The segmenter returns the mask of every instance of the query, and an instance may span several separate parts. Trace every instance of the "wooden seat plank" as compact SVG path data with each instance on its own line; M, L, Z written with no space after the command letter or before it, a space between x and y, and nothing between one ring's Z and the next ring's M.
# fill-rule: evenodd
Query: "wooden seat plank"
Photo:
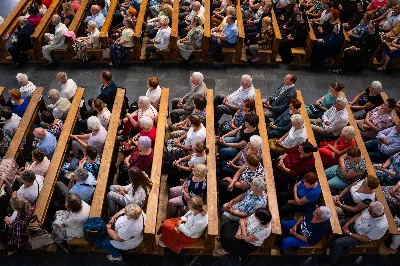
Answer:
M55 184L61 167L63 163L70 136L74 128L74 126L79 114L79 110L80 102L83 96L84 88L78 88L75 95L70 108L66 119L50 164L48 171L44 180L43 187L41 191L37 200L34 215L37 215L39 221L43 223L46 216L47 212L53 193Z
M5 106L6 104L6 102L3 94L5 87L0 87L0 105Z
M146 17L148 0L142 0L140 7L140 11L137 17L137 19L133 38L134 44L134 59L135 61L139 61L141 55L142 39L143 30L143 26L145 23L145 19Z
M395 123L396 125L399 124L400 120L399 121L399 117L396 112L394 108L392 111L392 113L394 117ZM386 102L388 98L387 94L385 92L381 92L381 95L384 101Z

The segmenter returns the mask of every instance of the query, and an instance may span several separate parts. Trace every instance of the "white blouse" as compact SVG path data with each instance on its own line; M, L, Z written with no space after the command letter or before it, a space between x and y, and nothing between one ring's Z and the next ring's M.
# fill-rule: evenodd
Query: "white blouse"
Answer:
M294 147L301 144L307 140L307 133L305 128L303 128L295 130L296 129L292 126L287 137L282 141L282 144L285 146Z
M187 236L193 238L198 238L202 235L208 224L208 214L204 215L200 213L196 215L194 215L193 211L188 211L185 215L180 218L183 222L179 225L178 229Z

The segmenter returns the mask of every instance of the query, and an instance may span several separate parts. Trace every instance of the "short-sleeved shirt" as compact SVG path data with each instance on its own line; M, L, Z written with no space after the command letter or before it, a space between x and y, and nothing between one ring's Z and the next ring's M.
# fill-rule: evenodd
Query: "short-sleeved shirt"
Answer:
M185 146L191 146L197 143L197 142L201 142L205 140L206 136L206 129L202 124L202 127L198 130L194 132L193 129L193 127L191 127L187 133L187 136L185 140Z
M57 144L57 140L55 136L49 132L46 132L46 136L42 139L38 141L38 145L36 147L43 150L45 153L46 156L50 161L53 155Z
M369 89L368 87L365 91L366 95L367 95L368 101L369 102L374 105L373 107L365 109L366 112L368 112L372 110L376 107L382 105L384 102L382 97L381 94L379 94L375 96L370 96L369 93Z
M12 117L10 119L6 120L4 124L3 129L4 134L8 136L12 139L16 130L18 127L21 120L21 117L14 113L12 113Z
M153 45L158 49L163 50L168 48L169 44L169 41L171 33L171 28L169 27L165 29L159 29L155 38L154 37L155 41L160 42L160 43Z
M101 125L99 132L95 136L90 133L90 136L88 141L88 145L96 148L98 152L98 154L102 154L105 142L107 136L107 132L105 128L102 126Z
M115 229L117 232L119 237L125 241L121 242L113 240L110 241L113 246L118 249L125 250L133 249L137 247L141 243L143 239L143 230L144 224L146 220L146 215L143 211L142 214L137 220L127 219L126 215L120 217L116 220L115 225Z
M366 182L365 180L361 180L355 185L350 188L350 192L353 200L355 204L357 204L361 202L368 203L368 204L375 201L376 196L375 193L368 194L366 193L361 193L357 191L360 189L364 182Z
M191 158L188 162L188 166L194 166L200 164L205 164L206 162L206 154L202 154L204 155L199 157L197 156L195 156L197 155L193 153L191 154Z
M133 41L133 33L134 35L133 29L129 28L126 28L122 31L121 40L128 42L122 46L126 47L132 47L134 46Z
M249 142L251 137L255 135L259 135L259 130L257 129L250 133L246 133L243 131L247 128L244 126L243 125L239 131L238 130L236 137L236 141L234 142L238 143L244 140L245 141L248 143Z
M29 104L29 101L25 99L24 98L24 102L22 104L18 105L14 105L13 110L12 108L12 112L16 114L21 117L23 117L24 114Z
M228 24L224 29L223 33L226 37L226 41L232 44L237 42L238 34L238 28L236 24L234 23L230 24Z
M97 178L100 166L100 160L101 160L99 155L97 155L97 160L93 162L85 162L83 166L83 168L87 170L87 171L92 173L95 178Z
M207 183L205 178L204 180L199 182L195 182L192 180L193 176L191 175L190 175L187 181L188 191L191 198L196 197L198 197L203 198L207 191ZM182 195L182 199L185 206L187 206L188 203L184 195Z
M308 210L317 203L320 197L321 193L321 188L319 182L315 188L306 188L304 185L304 177L301 181L301 182L297 187L297 195L299 199L303 198L304 197L310 202L302 206L303 210L306 211Z
M156 135L156 128L153 126L149 132L147 132L143 130L140 133L141 138L142 136L146 136L150 138L152 145L153 146L154 146Z
M84 181L82 181L76 182L74 186L70 189L69 193L72 194L78 195L82 200L89 204L91 202L97 182L95 178L91 172L88 172L88 178Z
M312 208L305 214L304 219L300 224L301 225L297 226L296 232L300 235L307 237L307 243L314 245L316 244L323 239L323 238L329 231L331 227L330 224L330 220L324 221L326 222L317 223L313 223L312 220L314 214L313 214L316 209L317 208Z
M36 89L36 84L35 86L32 82L28 81L28 83L20 88L21 96L22 98L26 98L29 101L33 94Z
M102 126L106 129L108 129L108 127L110 120L111 116L111 112L106 108L105 108L106 110L101 114L97 116L99 119Z
M32 204L35 203L38 197L41 190L42 190L44 177L39 175L36 175L36 178L32 185L28 187L26 187L23 185L21 186L17 192L17 197L19 197L23 198L28 201Z
M264 177L264 169L260 162L259 164L255 170L250 170L249 166L246 166L245 169L242 174L239 178L238 181L241 182L246 182L247 184L251 184L254 178L257 177Z
M254 214L252 214L247 220L246 228L247 234L248 236L253 235L259 240L250 243L254 245L255 246L261 246L265 239L267 239L271 233L271 225L267 226L266 228L261 225L259 220L256 218Z
M307 140L307 133L305 128L297 129L297 130L292 126L290 130L289 129L289 133L287 136L282 142L282 144L286 146L293 147L297 146L301 144Z
M162 90L160 86L157 86L157 88L153 90L148 89L146 93L146 95L149 99L150 101L155 103L156 105L157 106L153 106L158 109L159 102L161 95Z
M381 114L382 106L382 105L375 108L368 113L369 114L369 118L372 124L376 126L379 132L380 131L390 127L394 125L394 117L391 111L389 114Z
M391 28L393 28L400 20L400 13L399 13L396 15L394 15L394 11L393 10L389 12L385 19L385 20L382 25L382 28L386 29Z
M63 122L61 120L57 119L56 119L56 123L53 125L49 125L47 129L48 132L52 133L55 137L59 137L62 131L63 127Z
M336 173L339 178L348 185L350 185L356 180L363 175L366 170L366 163L365 159L363 159L359 162L354 164L352 164L348 156L346 156L344 160L344 163L347 171L353 170L360 173L359 175L350 180L347 179L342 177L342 172L340 167L337 168Z
M39 175L45 177L50 164L50 160L46 157L44 157L43 161L37 164L38 163L34 162L29 166L27 170L31 170L37 175Z
M266 208L267 206L267 196L265 192L260 196L257 197L253 196L254 192L250 189L245 192L245 196L242 201L233 205L232 208L234 211L247 213L249 215L253 214L258 208Z
M99 40L100 31L96 28L93 33L89 33L88 35L90 38L90 43L93 47L94 48L98 48L100 45L100 38Z
M385 214L382 216L377 218L373 218L369 213L368 208L364 210L363 209L362 215L358 217L354 223L354 228L357 234L368 237L372 240L379 240L386 232L388 228L388 224L387 219Z

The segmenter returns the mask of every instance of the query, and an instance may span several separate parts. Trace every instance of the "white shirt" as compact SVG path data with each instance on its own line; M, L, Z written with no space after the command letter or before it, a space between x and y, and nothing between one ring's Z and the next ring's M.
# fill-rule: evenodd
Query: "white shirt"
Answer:
M119 204L121 204L120 200L122 199L122 200L125 205L122 206L125 206L132 204L135 204L142 208L143 208L147 198L148 191L146 192L142 186L138 187L134 193L132 184L128 184L130 185L124 186L114 185L110 186L110 191L107 196L109 201L115 201ZM124 188L126 192L123 196L115 193L118 190L122 188ZM115 197L118 196L118 198Z
M206 154L204 154L204 155L200 157L196 156L195 152L194 154L193 152L191 155L191 158L188 163L188 166L194 166L200 164L206 164Z
M93 47L94 48L99 48L100 46L100 42L99 44L100 38L99 40L100 31L96 28L95 28L93 33L89 33L88 35L90 38L90 43Z
M185 222L184 224L183 222L179 225L178 229L187 236L191 238L198 238L202 235L208 224L208 214L204 215L204 216L200 213L196 215L194 215L193 211L188 211L185 215L181 217L181 220Z
M364 182L367 182L364 180L360 180L356 185L351 187L350 190L350 192L354 202L357 204L361 202L366 199L370 199L373 203L375 200L375 193L369 194L357 192L360 189Z
M28 81L28 83L20 88L21 96L23 98L25 98L29 100L32 96L33 94L36 89L36 87L32 82Z
M155 107L157 110L158 108L159 102L161 95L162 90L160 86L156 86L158 87L154 90L147 89L146 95L153 104L154 102L153 107Z
M387 219L385 214L382 216L377 218L373 218L369 213L368 208L364 210L363 209L361 216L357 218L357 219L354 223L354 228L358 235L367 236L372 240L379 240L386 232L388 228L388 224Z
M197 142L201 142L205 140L206 136L206 129L201 123L201 128L198 130L194 132L192 127L188 130L186 139L185 140L185 146L191 146L197 143Z
M161 43L154 44L154 46L158 49L163 50L168 48L169 46L169 41L171 33L171 27L170 29L169 25L167 29L164 29L160 28L157 33L156 37L153 39L156 41Z
M3 125L3 130L4 134L10 137L10 139L12 139L14 135L14 134L18 127L21 120L21 117L14 113L12 113L12 117L10 119L6 120L4 126Z
M68 45L65 42L65 38L64 34L68 31L68 29L65 24L64 24L60 22L55 28L55 32L54 37L51 42L50 45L53 49L57 49L64 48Z
M115 223L115 229L117 232L119 237L125 241L121 242L113 240L110 241L113 246L118 249L124 250L128 250L136 248L142 242L143 238L143 230L144 224L146 220L146 215L143 211L142 214L137 220L128 220L126 216L122 216L117 219Z
M102 126L101 125L99 132L98 131L97 135L92 135L92 133L90 133L90 136L88 141L88 145L96 148L98 152L98 154L102 154L105 142L107 136L107 132L105 128Z
M338 112L334 106L333 106L325 112L322 117L322 126L325 131L334 135L334 136L338 136L340 135L342 130L348 123L348 114L346 108L343 109L339 111ZM325 126L325 122L330 122L330 126Z
M232 93L228 96L228 102L231 104L241 107L244 100L247 99L255 99L255 90L253 86L250 87L246 89L241 86L239 89Z
M392 11L388 13L385 20L382 25L382 28L386 29L394 27L400 20L400 13L394 16L394 14L393 16L394 11Z
M260 246L263 244L264 240L268 238L271 233L271 225L270 225L266 228L261 225L259 220L255 217L255 214L253 214L247 219L246 229L248 236L253 235L255 235L258 240L250 243L256 246Z
M83 235L83 226L86 221L88 218L90 211L90 207L85 201L81 200L82 207L80 211L75 213L76 212L69 212L68 214L68 218L62 223L65 225L66 235L67 239L69 239L77 237L82 237Z
M111 116L111 112L106 108L105 108L106 110L101 114L97 115L97 117L98 117L100 121L102 126L106 129L108 129L109 124Z
M285 146L294 147L301 144L307 140L307 133L305 128L302 128L297 130L292 126L287 137L282 141L282 144Z
M71 101L71 100L74 96L77 90L77 85L72 79L68 79L66 83L65 84L61 84L61 93L62 97L64 97Z
M42 190L44 177L39 175L36 175L36 178L32 185L28 187L25 187L25 185L22 185L17 192L17 197L19 197L23 198L28 201L32 204L36 201L38 197L41 190Z
M397 131L396 126L394 126L383 130L378 133L376 139L386 138L390 144L390 145L383 144L379 143L378 146L380 151L386 155L391 156L400 151L400 135Z
M329 20L331 16L331 13L326 10L324 10L321 15L320 20L320 25L321 25L325 22Z
M52 104L48 105L48 108L53 110L53 112L52 113L55 118L60 119L64 116L64 115L69 109L71 105L71 103L67 98L61 97L60 98L55 104Z

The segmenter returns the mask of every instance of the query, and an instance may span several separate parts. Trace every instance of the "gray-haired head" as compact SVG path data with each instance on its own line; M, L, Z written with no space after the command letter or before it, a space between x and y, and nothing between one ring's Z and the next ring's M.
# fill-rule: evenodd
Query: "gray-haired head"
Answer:
M19 83L24 86L25 85L27 84L29 80L28 81L28 76L24 73L18 73L16 76L16 78L18 82Z
M61 17L57 14L56 14L52 16L52 20L53 24L58 25L61 21Z
M378 201L376 201L371 203L370 202L369 208L369 212L371 215L372 216L381 216L384 212L384 207L382 203Z
M138 140L138 144L142 147L146 149L150 149L151 147L151 139L149 137L145 136L140 136Z
M321 212L321 214L320 218L324 221L326 221L330 219L331 215L331 211L328 207L324 206L320 206L319 208Z
M342 110L342 109L346 108L346 106L348 103L347 99L344 97L339 96L336 100L336 102L335 102L339 108L336 107L336 109Z
M101 125L101 122L99 118L95 116L92 116L88 118L87 123L88 128L91 128L92 130L96 130L100 129Z
M246 74L244 75L242 75L241 82L243 87L248 88L252 86L253 85L252 82L252 77L250 75Z
M254 190L258 192L266 191L266 183L264 177L260 176L257 176L253 179L252 184L254 186Z
M48 97L52 99L56 102L61 98L61 94L60 91L59 91L56 89L51 89L48 93Z
M373 81L370 86L372 88L373 88L375 93L380 93L382 90L382 85L380 81Z
M84 181L88 178L89 174L87 170L83 168L79 168L77 169L76 169L74 173L75 173L75 175L80 181Z
M192 77L191 75L192 81L192 82L194 81L198 84L196 85L201 84L202 84L204 80L204 77L202 73L200 72L193 72Z
M257 135L254 135L250 137L250 143L253 147L257 149L261 149L262 147L263 141L261 137Z

